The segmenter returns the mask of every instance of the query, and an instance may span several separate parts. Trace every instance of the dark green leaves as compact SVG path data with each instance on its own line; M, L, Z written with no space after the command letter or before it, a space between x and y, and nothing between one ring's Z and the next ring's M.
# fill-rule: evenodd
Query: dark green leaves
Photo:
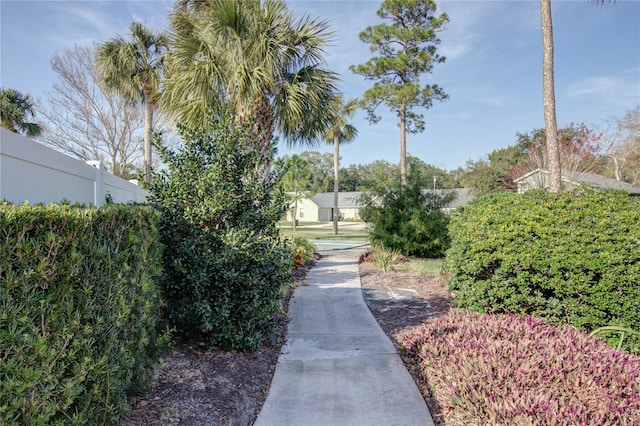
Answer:
M160 234L166 248L164 255L165 270L161 281L170 322L182 336L197 339L205 345L246 350L256 348L269 338L276 324L274 320L280 312L284 288L291 282L291 250L280 237L275 224L285 213L284 193L275 189L277 175L264 179L262 172L266 159L248 143L248 130L238 128L229 116L213 121L209 132L181 129L185 143L179 152L162 151L162 159L168 167L154 176L150 189L162 215Z
M431 108L433 100L444 100L448 97L441 88L435 85L423 85L420 80L422 75L431 73L434 65L445 61L445 57L438 55L436 47L440 42L437 34L449 20L446 14L436 15L436 3L430 0L385 0L378 11L379 16L390 22L366 28L360 35L361 42L369 43L372 54L378 54L365 63L351 66L351 71L375 82L374 86L365 92L363 102L369 113L370 121L377 122L377 116L373 113L382 102L394 112L403 109L410 110L415 107ZM421 132L424 127L421 114L413 113L411 130Z
M616 325L640 329L638 313L640 309L640 202L624 193L580 189L553 195L538 190L524 194L502 193L483 197L475 200L452 220L450 227L452 245L447 254L447 264L451 277L449 283L460 307L477 311L534 314L561 323L568 323L588 332L600 326Z

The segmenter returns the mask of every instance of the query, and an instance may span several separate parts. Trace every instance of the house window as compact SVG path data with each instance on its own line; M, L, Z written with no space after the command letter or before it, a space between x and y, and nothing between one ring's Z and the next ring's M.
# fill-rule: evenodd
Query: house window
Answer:
M299 208L299 216L301 219L304 218L304 212L303 208Z

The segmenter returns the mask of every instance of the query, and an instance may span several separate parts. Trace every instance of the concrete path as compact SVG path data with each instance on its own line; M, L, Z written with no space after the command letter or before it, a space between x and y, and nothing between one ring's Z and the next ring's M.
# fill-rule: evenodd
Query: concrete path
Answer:
M255 422L255 426L316 425L328 426L339 425L369 426L374 425L434 425L426 405L412 378L405 368L393 345L379 326L367 307L362 296L357 263L358 251L323 252L323 257L311 271L302 286L296 289L289 305L289 322L287 340L282 350L267 399Z

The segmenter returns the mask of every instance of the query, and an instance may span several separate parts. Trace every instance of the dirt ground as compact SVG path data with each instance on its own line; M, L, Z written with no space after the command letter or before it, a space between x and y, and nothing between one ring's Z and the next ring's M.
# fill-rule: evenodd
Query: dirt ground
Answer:
M133 401L131 414L121 422L121 426L176 425L200 426L211 425L226 425L243 426L253 424L266 398L281 348L285 341L286 323L278 331L277 345L248 353L228 352L217 350L206 352L196 347L184 344L175 347L161 358L160 367L156 370L149 393ZM409 272L391 271L386 274L371 264L363 263L359 266L363 290L381 286L396 287L416 290L424 300L419 304L405 303L386 306L378 302L374 303L364 294L371 311L383 329L396 345L396 336L431 318L442 315L450 308L450 296L442 280L423 278ZM428 382L419 375L417 366L411 364L410 360L402 357L426 400L436 425L444 424L437 402L431 395ZM298 272L297 280L303 279L306 269Z

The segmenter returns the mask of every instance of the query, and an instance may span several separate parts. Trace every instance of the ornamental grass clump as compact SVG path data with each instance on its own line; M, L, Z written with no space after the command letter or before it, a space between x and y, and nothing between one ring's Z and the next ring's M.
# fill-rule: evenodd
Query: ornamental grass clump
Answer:
M572 327L551 325L538 318L529 316L523 317L507 314L487 314L455 312L430 322L418 329L401 336L401 344L408 355L416 357L424 376L429 382L448 424L455 425L479 424L505 425L523 424L540 425L568 424L583 425L637 425L640 420L640 356L635 355L612 348L602 341Z
M316 245L312 243L306 238L298 236L294 236L290 241L292 248L291 258L296 268L300 267L306 264L313 258L314 254L317 249Z

